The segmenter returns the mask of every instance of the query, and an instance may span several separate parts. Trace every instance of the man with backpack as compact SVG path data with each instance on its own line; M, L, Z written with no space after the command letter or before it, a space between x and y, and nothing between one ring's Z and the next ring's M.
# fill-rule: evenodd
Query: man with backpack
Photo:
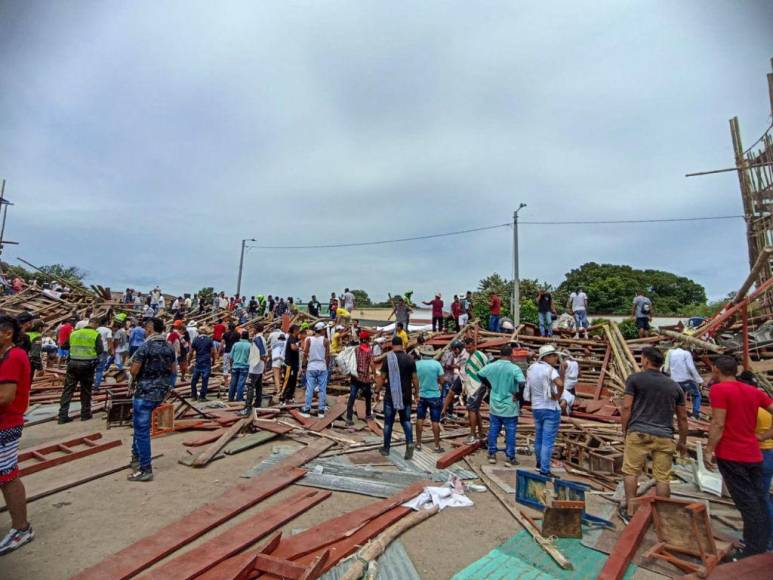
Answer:
M644 295L644 292L639 292L633 301L633 306L632 315L635 319L639 335L640 339L649 336L650 325L653 310L652 305L652 301Z

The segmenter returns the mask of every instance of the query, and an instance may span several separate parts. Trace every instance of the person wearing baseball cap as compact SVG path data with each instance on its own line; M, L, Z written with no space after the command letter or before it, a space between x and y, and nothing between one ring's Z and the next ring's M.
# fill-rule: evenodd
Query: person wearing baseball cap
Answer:
M556 369L559 361L558 350L552 345L548 344L541 347L538 353L538 360L527 369L526 385L524 393L524 400L530 401L535 424L535 442L534 447L537 467L542 475L552 477L550 470L552 453L560 425L561 413L560 401L564 388L563 378Z
M351 375L351 382L349 398L347 402L346 421L346 426L353 426L353 421L354 405L359 394L361 392L365 400L365 408L366 420L372 419L372 396L373 370L373 352L370 343L370 334L366 331L360 331L358 337L360 343L355 350L355 356L357 372Z

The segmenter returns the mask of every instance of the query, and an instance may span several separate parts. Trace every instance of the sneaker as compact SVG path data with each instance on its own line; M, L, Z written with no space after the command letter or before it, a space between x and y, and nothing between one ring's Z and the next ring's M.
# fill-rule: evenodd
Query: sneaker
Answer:
M198 402L206 402L207 400L207 398L205 397L200 397L196 400L198 400Z
M387 457L390 455L390 450L386 448L382 447L378 450L381 455Z
M73 421L74 419L70 417L60 417L58 420L58 424L65 424Z
M92 419L92 415L87 415L89 416L81 416L80 419L82 421L87 421Z
M627 508L624 504L620 504L617 511L618 515L623 522L626 526L630 521L631 517L628 513Z
M286 403L284 401L280 401L279 406L280 409L282 409L286 407Z
M414 452L414 446L412 445L406 445L406 450L404 455L404 459L408 460L412 459Z
M141 482L148 482L153 480L153 474L152 470L145 471L140 469L128 476L127 479L128 481Z
M303 417L305 418L309 418L311 417L310 412L309 410L302 410L298 413Z
M346 419L345 422L346 427L353 427L354 423L351 419Z
M489 455L488 458L488 463L492 465L495 465L496 463L496 459L494 455Z
M433 448L433 452L437 454L441 454L445 452L445 449L442 447L438 446Z
M513 457L514 458L507 458L504 464L506 468L507 467L512 467L516 465L518 465L518 463L517 459Z
M478 438L473 435L469 435L464 441L464 443L468 445L477 443L478 442Z
M418 441L415 445L415 449L417 450L421 450L422 448L422 444L419 442Z
M325 418L325 413L323 412L318 412L317 417L321 419Z
M136 472L140 470L140 464L138 456L132 455L130 466L132 473Z
M239 415L242 416L246 416L250 415L251 411L251 409L246 408L239 411Z
M28 524L27 528L24 530L19 530L11 528L7 534L0 543L0 555L4 555L13 551L28 543L34 539L35 535L31 525Z

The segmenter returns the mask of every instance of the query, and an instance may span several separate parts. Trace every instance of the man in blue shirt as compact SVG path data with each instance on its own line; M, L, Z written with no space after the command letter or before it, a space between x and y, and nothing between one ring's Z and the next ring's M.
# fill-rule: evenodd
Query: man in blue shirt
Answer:
M198 401L205 401L208 388L208 382L211 374L211 370L216 358L217 349L213 340L210 335L210 331L209 327L202 327L199 334L194 340L191 346L191 351L188 357L195 357L195 362L191 379L191 398L197 400L197 393L196 388L200 377L201 380L201 390L198 397Z
M417 407L416 434L416 448L421 450L422 440L422 427L426 418L427 410L429 410L431 423L435 446L433 451L442 454L443 450L440 445L440 428L439 424L443 402L441 396L441 387L443 383L444 370L441 364L433 358L434 350L430 347L422 347L418 352L423 358L416 363L416 371L419 383L419 401Z
M129 338L129 353L130 359L136 351L143 343L146 337L144 328L140 324L136 324L130 331Z
M516 396L520 389L520 384L525 383L525 378L520 368L511 361L513 347L509 344L502 347L499 359L486 365L477 373L482 383L490 390L490 426L488 436L488 458L490 464L496 464L497 440L502 427L505 427L506 458L505 467L511 467L518 463L515 457L515 445L519 406Z

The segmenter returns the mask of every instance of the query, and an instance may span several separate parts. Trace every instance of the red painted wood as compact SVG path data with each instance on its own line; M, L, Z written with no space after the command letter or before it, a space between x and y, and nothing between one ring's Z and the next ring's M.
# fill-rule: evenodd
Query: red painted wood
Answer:
M259 512L192 550L184 553L147 572L141 577L149 579L175 580L191 579L244 550L265 536L276 530L299 515L330 497L332 493L328 491L302 491L282 502Z
M196 447L210 444L216 441L225 433L225 429L221 428L216 431L211 432L183 442L183 445L186 446Z
M302 416L300 412L296 409L290 409L289 412L293 418L301 424L304 428L308 428L315 422L313 419Z
M308 429L315 432L319 432L331 425L334 421L344 414L346 410L346 403L339 403L334 406L326 413L324 418L320 418L318 419L308 426Z
M598 580L621 580L635 554L639 544L642 540L652 521L652 507L649 498L643 498L639 507L629 523L622 532L613 550L599 574Z
M292 427L278 423L270 421L258 419L253 421L253 425L257 427L262 430L269 431L281 435L286 434L293 431Z
M436 463L436 469L444 469L468 455L479 449L480 445L480 442L476 442L471 444L466 444L448 451L439 457Z
M408 487L399 493L386 499L372 503L363 507L330 520L296 535L283 539L272 555L279 558L295 560L305 555L319 550L339 541L352 531L388 511L411 499L420 493L430 482L422 481Z
M756 555L733 562L722 564L716 567L709 576L710 580L740 580L746 578L755 578L762 579L770 576L773 565L773 552L767 552L767 553ZM679 580L699 580L700 577L696 574L681 576Z
M242 580L242 578L249 578L254 568L254 563L257 556L256 552L249 551L228 559L201 575L197 577L197 580Z
M74 577L80 580L126 579L132 577L220 524L301 478L305 473L303 469L278 467L262 473L257 477L228 489L222 496L152 534L134 543Z
M121 440L101 441L102 433L96 433L87 436L56 443L48 444L25 451L19 453L18 460L20 471L20 476L26 476L65 463L101 452L122 445ZM33 462L23 466L24 461ZM83 446L79 449L72 449L78 446ZM52 456L56 453L61 455Z

